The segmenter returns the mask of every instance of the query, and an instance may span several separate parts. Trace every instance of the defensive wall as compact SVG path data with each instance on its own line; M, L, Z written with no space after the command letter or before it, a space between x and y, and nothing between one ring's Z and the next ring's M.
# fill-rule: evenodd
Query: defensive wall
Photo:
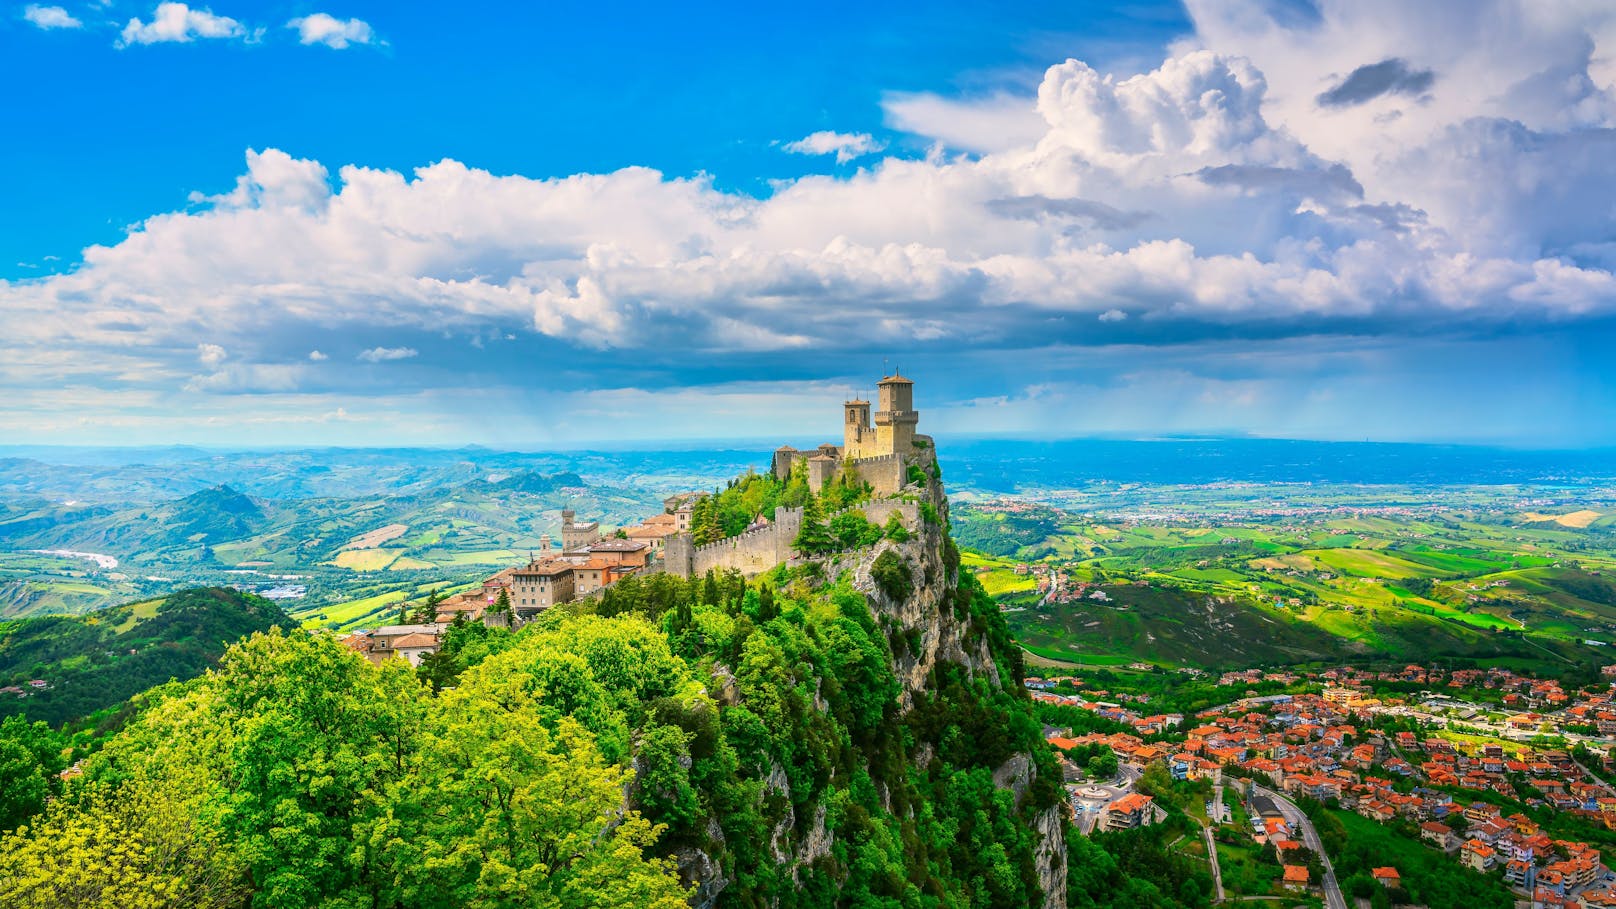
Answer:
M685 578L704 576L708 570L737 570L748 577L760 574L795 558L793 543L801 529L804 508L776 508L774 521L767 526L747 531L739 535L699 546L695 545L692 537L686 533L668 538L664 545L663 571ZM862 511L871 523L883 526L893 512L900 514L906 527L915 529L920 518L918 502L895 499L876 499L845 508L826 517L826 521L846 512Z
M775 452L773 458L773 472L777 478L786 479L796 461L806 461L809 488L817 493L845 467L871 486L876 496L894 495L908 483L907 465L912 462L926 464L931 460L930 438L917 437L926 442L925 446L908 455L897 453L856 458L842 458L835 446L826 445L814 450L798 450L783 448Z

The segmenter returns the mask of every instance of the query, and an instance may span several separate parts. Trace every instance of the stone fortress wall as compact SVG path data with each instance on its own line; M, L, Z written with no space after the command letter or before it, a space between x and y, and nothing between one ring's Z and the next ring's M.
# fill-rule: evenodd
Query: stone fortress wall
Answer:
M913 382L897 373L878 382L880 408L872 416L869 401L851 400L844 404L844 445L824 444L813 450L798 450L785 445L775 451L771 467L776 478L786 479L798 462L805 462L810 489L817 493L843 470L850 470L871 487L876 499L852 507L865 513L868 520L880 525L894 512L901 513L907 527L914 528L918 519L918 504L894 499L907 485L910 464L928 467L935 462L935 447L930 438L915 433L919 412L913 409ZM793 543L801 528L803 509L778 508L771 524L713 543L697 546L688 532L669 537L664 544L663 570L683 577L700 576L712 569L735 569L752 576L793 559Z
M801 529L804 508L777 508L773 524L697 547L688 533L668 538L664 551L663 570L680 577L701 577L711 570L737 570L748 576L755 576L794 559L795 553L792 545ZM893 513L899 514L905 526L912 530L918 527L920 515L918 502L894 498L866 501L827 515L826 521L846 512L860 511L872 523L883 526Z

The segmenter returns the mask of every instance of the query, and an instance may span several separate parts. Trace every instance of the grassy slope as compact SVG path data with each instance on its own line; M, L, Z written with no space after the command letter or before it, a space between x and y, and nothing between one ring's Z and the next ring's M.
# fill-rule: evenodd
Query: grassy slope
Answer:
M57 724L114 704L172 678L192 678L212 666L230 643L253 632L291 624L285 614L270 601L228 588L197 588L180 591L165 598L124 605L80 617L45 617L0 623L0 685L24 685L31 679L43 679L51 688L24 698L0 695L0 716L19 714Z

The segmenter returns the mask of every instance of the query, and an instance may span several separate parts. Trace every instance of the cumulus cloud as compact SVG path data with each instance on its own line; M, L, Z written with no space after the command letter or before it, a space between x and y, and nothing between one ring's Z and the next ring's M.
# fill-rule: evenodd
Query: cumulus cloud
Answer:
M888 98L887 120L943 145L922 158L884 156L848 176L814 175L780 184L762 199L642 168L548 179L496 175L450 159L403 172L297 158L276 149L251 150L237 184L196 196L193 209L150 217L118 244L88 248L78 268L46 278L0 284L0 363L38 363L53 350L82 355L35 371L68 382L93 369L133 385L217 393L325 380L377 394L378 372L397 382L437 368L498 377L540 362L609 364L626 359L647 370L756 368L789 350L867 357L881 350L1025 350L1118 343L1166 348L1208 338L1404 337L1417 330L1484 334L1616 317L1610 213L1616 210L1616 103L1616 17L1595 4L1574 15L1521 0L1416 4L1378 0L1316 2L1316 17L1279 16L1190 0L1196 31L1148 72L1118 76L1073 59L1050 66L1033 95L980 99ZM873 137L823 132L791 144L816 154L875 155ZM356 333L388 343L312 370L310 348L348 350ZM1355 76L1367 61L1405 61L1391 78ZM207 376L193 377L204 344L220 348ZM383 371L359 365L419 356L420 363ZM951 114L975 125L949 131Z
M131 18L122 30L117 44L121 47L171 42L186 43L199 38L208 39L239 38L249 36L246 28L235 19L215 14L205 8L193 8L182 2L161 2L155 9L151 21L145 22L138 18Z
M787 143L782 147L787 151L798 154L811 155L825 155L834 154L839 163L847 163L855 159L882 151L886 146L867 133L848 134L831 131L817 131L799 140Z
M329 356L318 350L311 350L308 355L308 360L315 362L325 361L330 358L328 357Z
M404 347L375 347L364 351L358 354L358 359L368 363L378 363L408 359L418 356L418 351L412 348Z
M83 22L69 13L63 7L30 4L25 7L23 15L25 20L41 29L77 29L83 26Z
M321 44L334 49L344 49L354 45L364 45L373 43L374 35L371 26L362 20L355 18L343 20L323 12L319 12L306 16L294 18L287 22L287 27L298 31L300 43L306 45Z
M985 153L1008 150L1037 142L1047 131L1047 125L1037 112L1032 98L1008 93L999 93L984 98L962 99L947 98L933 93L892 93L882 103L888 124L895 129L936 140L950 147L972 152Z

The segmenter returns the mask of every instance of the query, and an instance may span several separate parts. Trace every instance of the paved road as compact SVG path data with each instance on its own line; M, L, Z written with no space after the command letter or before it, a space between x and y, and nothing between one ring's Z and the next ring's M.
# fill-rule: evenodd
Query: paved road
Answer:
M1076 813L1079 830L1086 835L1092 832L1102 815L1105 807L1128 793L1140 775L1139 770L1126 765L1121 765L1117 778L1101 783L1090 783L1078 785L1079 790L1094 789L1103 793L1102 797L1090 798L1079 795L1074 799L1074 806L1081 805L1085 810Z
M1324 893L1326 909L1349 909L1335 876L1330 858L1324 850L1313 824L1299 808L1287 798L1278 793L1264 787L1256 786L1255 791L1272 799L1290 826L1300 831L1305 845L1319 855L1324 868L1322 887Z
M1222 902L1226 899L1216 847L1211 826L1205 826L1203 830L1203 837L1205 841L1215 888L1215 902Z

